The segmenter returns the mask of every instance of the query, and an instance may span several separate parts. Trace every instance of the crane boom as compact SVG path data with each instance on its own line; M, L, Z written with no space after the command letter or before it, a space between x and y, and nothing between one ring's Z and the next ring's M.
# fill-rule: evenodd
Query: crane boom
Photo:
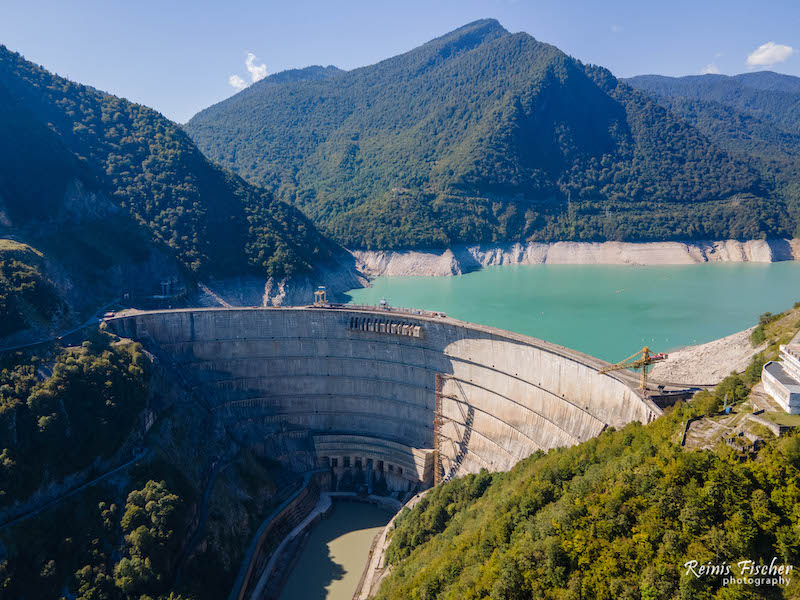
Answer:
M609 372L627 369L637 370L641 369L640 384L640 389L644 392L647 388L647 370L653 363L664 360L669 356L664 353L651 353L650 348L645 346L642 350L627 358L622 361L599 370L600 374L610 373Z

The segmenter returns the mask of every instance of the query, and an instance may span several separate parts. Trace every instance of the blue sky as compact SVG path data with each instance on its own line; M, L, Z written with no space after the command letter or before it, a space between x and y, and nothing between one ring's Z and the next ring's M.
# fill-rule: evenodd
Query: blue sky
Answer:
M524 31L584 61L605 66L620 77L646 73L685 75L710 70L729 74L766 69L800 76L800 3L796 0L671 0L460 0L346 1L294 0L275 2L184 0L0 0L0 42L56 73L156 108L178 122L236 92L229 79L237 75L245 85L254 79L244 63L252 52L251 69L255 76L313 64L331 64L347 69L372 63L407 50L470 21L486 17L496 17L510 32ZM764 45L760 51L747 63L748 56Z

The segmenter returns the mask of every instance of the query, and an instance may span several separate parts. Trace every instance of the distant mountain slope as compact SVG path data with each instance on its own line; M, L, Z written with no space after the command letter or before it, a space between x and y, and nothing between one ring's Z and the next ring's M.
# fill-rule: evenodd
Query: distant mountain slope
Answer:
M769 72L759 72L730 76L713 74L675 78L657 75L644 75L626 79L626 83L637 89L660 96L679 97L721 104L770 124L777 126L787 132L800 134L800 78Z
M800 78L769 72L759 72L733 76L715 75L694 76L677 78L649 75L631 78L627 83L649 94L660 104L697 128L722 148L761 171L763 178L772 182L786 206L797 235L797 223L800 218Z
M249 184L207 160L180 127L150 109L53 75L0 45L0 183L0 231L16 236L63 230L80 223L102 223L107 235L117 235L122 249L125 229L146 233L141 238L175 255L185 267L203 276L224 275L251 272L272 275L283 275L310 269L313 262L328 258L334 248L298 210L274 199L270 193Z
M344 71L332 65L325 67L318 65L311 66L299 69L291 69L276 73L267 77L261 81L261 85L277 84L304 81L316 81L330 78L345 72Z
M793 76L769 71L759 71L761 72L746 73L733 76L733 79L746 86L755 89L778 92L785 92L793 94L800 94L800 77Z
M699 131L599 67L587 66L524 33L510 34L492 19L474 22L404 54L322 80L270 84L263 81L193 117L184 127L207 155L254 182L274 187L280 197L299 206L321 227L347 246L372 248L427 247L482 241L727 238L746 238L785 234L794 227L755 169L728 154Z

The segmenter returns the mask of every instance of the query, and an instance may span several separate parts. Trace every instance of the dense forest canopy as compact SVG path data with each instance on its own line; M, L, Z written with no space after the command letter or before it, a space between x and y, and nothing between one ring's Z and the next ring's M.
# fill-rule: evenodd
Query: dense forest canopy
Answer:
M178 473L164 471L172 481L149 479L146 474L138 473L127 487L130 491L120 500L116 498L116 490L107 487L89 488L80 502L67 503L26 524L25 533L19 525L12 531L27 542L14 547L14 557L0 559L0 585L5 597L50 599L75 598L86 600L194 600L193 596L186 596L170 591L175 563L182 541L182 535L189 523L188 502L193 499Z
M659 96L681 97L708 102L712 102L731 107L742 113L772 124L785 131L796 134L800 132L800 78L766 71L729 76L713 74L681 77L671 77L656 75L643 75L624 80L631 86Z
M373 65L315 80L262 81L193 117L184 127L207 155L250 180L276 189L278 196L296 205L345 246L377 248L442 246L458 242L548 240L653 240L699 238L755 238L793 233L794 224L770 186L747 160L734 157L692 126L599 67L586 65L524 33L510 34L492 19L469 24L411 51Z
M68 309L42 271L43 256L38 251L24 244L0 238L0 337L8 335L26 327L32 322L50 323Z
M639 76L626 80L629 85L649 94L661 105L695 127L730 154L758 169L765 181L769 181L785 204L795 233L800 213L800 78L771 72L758 72L733 76L717 75L690 76L677 78L654 75Z
M555 600L682 600L795 598L798 590L797 576L792 571L789 586L725 584L722 576L695 577L684 564L730 564L733 577L741 577L740 560L795 565L800 561L797 505L800 500L800 437L793 434L766 447L755 461L741 462L727 446L717 451L685 452L670 440L674 427L694 413L685 407L646 427L634 423L577 446L527 458L508 473L470 475L433 490L409 513L402 516L392 535L387 557L394 567L378 593L379 600L484 600L550 599Z
M26 497L46 481L84 469L97 459L110 457L117 450L136 423L136 419L145 406L148 377L148 362L137 343L113 343L115 338L101 331L94 331L82 346L31 355L8 353L0 355L0 508Z
M0 185L0 227L14 233L27 226L62 225L64 221L103 220L122 215L147 232L152 242L172 251L187 268L202 275L229 275L248 272L282 275L311 269L313 262L327 260L335 249L299 211L273 198L272 193L249 184L206 159L180 127L153 110L51 74L0 45Z

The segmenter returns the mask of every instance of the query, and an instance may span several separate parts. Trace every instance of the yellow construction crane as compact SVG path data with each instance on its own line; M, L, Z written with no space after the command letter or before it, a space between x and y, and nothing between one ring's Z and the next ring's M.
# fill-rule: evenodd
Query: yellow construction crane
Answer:
M640 389L645 392L647 388L647 370L652 364L666 359L668 355L664 353L659 353L653 354L648 347L644 347L642 350L622 361L599 370L601 374L619 370L628 369L636 370L641 369L640 382Z

